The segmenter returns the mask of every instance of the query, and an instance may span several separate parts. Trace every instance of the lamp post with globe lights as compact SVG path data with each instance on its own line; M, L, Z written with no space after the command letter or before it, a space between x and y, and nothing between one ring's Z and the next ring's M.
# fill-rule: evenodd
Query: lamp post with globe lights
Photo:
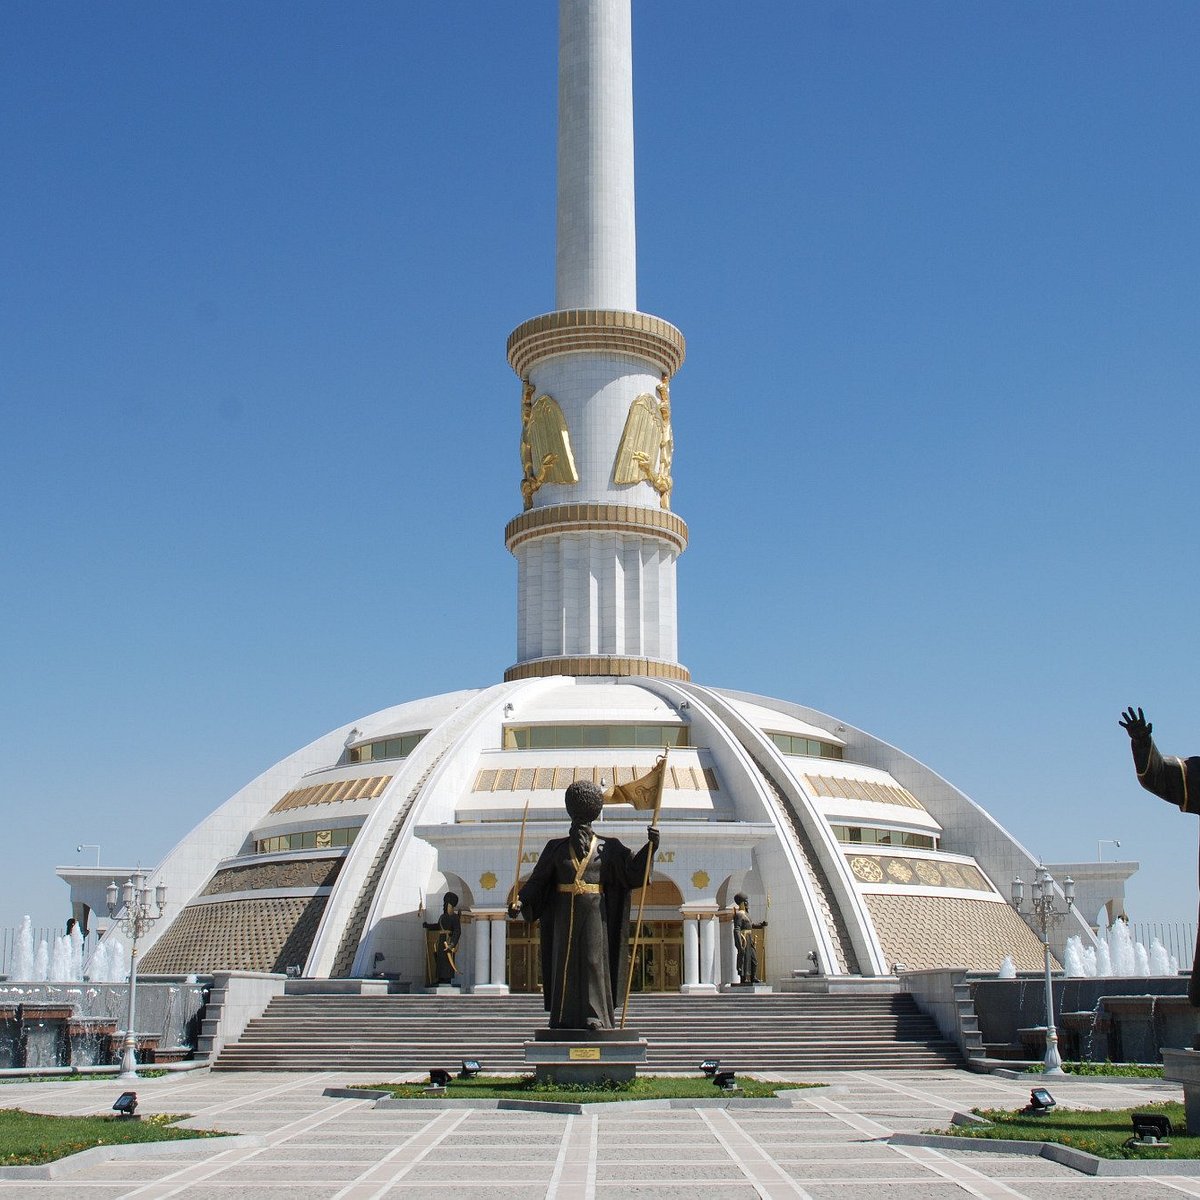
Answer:
M1039 864L1030 887L1031 910L1029 914L1022 913L1024 885L1018 875L1011 883L1011 899L1013 908L1022 915L1032 916L1043 943L1044 957L1046 1044L1044 1060L1044 1072L1048 1075L1063 1075L1058 1048L1058 1040L1054 1017L1049 931L1053 924L1070 913L1074 904L1074 881L1069 875L1063 881L1062 892L1066 908L1057 908L1054 890L1055 882L1049 871Z
M106 900L109 917L119 923L131 943L128 1014L119 1080L136 1080L136 1055L135 1014L137 958L137 942L147 931L152 923L162 917L166 902L166 885L159 883L154 890L154 902L158 913L151 914L151 891L146 885L146 877L139 868L119 890L114 880L106 888Z

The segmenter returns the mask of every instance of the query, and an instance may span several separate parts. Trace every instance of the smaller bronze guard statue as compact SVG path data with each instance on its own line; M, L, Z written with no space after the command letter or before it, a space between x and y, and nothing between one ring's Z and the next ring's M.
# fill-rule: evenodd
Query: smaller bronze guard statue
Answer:
M1152 738L1152 724L1147 721L1141 708L1130 707L1122 716L1119 722L1129 735L1135 768L1139 783L1150 792L1177 806L1185 813L1200 813L1200 757L1181 758L1161 755ZM1200 935L1198 935L1196 954L1194 958L1188 993L1189 1003L1200 1010Z
M461 935L461 920L457 910L459 899L457 893L447 892L444 898L442 915L436 923L422 922L425 930L438 931L433 947L434 967L433 974L435 983L439 985L451 985L457 973L455 954Z
M758 978L758 957L753 935L753 930L766 928L768 923L765 919L758 923L752 922L748 910L748 898L745 894L739 893L734 896L735 910L733 918L736 959L736 970L741 984L748 985L761 982Z
M643 886L649 861L659 845L659 831L653 824L647 827L647 843L635 855L617 839L599 837L591 827L603 807L603 790L591 781L577 781L566 788L565 803L571 822L569 836L547 842L534 868L509 910L510 917L524 916L529 921L540 920L543 990L550 1028L597 1031L614 1029L614 997L623 997L629 964L628 933L631 892Z

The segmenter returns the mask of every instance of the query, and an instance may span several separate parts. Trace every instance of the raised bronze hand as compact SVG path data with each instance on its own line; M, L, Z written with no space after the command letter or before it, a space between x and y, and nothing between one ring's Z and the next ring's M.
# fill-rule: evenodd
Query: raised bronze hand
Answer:
M1143 711L1139 706L1136 710L1131 706L1123 713L1119 723L1127 732L1133 744L1139 748L1148 746L1151 742L1152 724L1146 720Z

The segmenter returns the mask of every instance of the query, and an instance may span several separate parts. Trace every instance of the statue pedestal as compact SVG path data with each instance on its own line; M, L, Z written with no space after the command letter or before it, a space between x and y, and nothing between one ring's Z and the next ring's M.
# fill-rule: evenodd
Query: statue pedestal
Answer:
M734 983L721 985L721 991L726 993L769 994L773 992L773 986L766 983L757 983L749 984Z
M638 1066L646 1063L647 1041L634 1030L612 1030L543 1029L535 1031L535 1039L524 1043L525 1064L533 1065L537 1082L572 1083L597 1083L606 1079L621 1082L635 1079Z
M428 994L447 996L460 996L462 988L456 985L443 984L440 984L425 988Z
M1200 1134L1200 1051L1188 1049L1163 1049L1164 1080L1183 1084L1187 1133L1192 1135Z

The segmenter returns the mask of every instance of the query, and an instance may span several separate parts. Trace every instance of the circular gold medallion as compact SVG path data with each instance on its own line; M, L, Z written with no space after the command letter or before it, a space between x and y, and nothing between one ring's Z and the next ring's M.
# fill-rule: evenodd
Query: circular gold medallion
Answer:
M879 863L876 859L860 856L853 857L850 864L852 871L862 882L877 883L883 880L883 871Z
M886 869L887 875L896 882L909 883L913 877L913 871L903 860L892 859L887 862Z
M917 860L914 865L917 875L923 883L932 886L940 886L942 882L942 877L937 867L932 863L926 860Z

